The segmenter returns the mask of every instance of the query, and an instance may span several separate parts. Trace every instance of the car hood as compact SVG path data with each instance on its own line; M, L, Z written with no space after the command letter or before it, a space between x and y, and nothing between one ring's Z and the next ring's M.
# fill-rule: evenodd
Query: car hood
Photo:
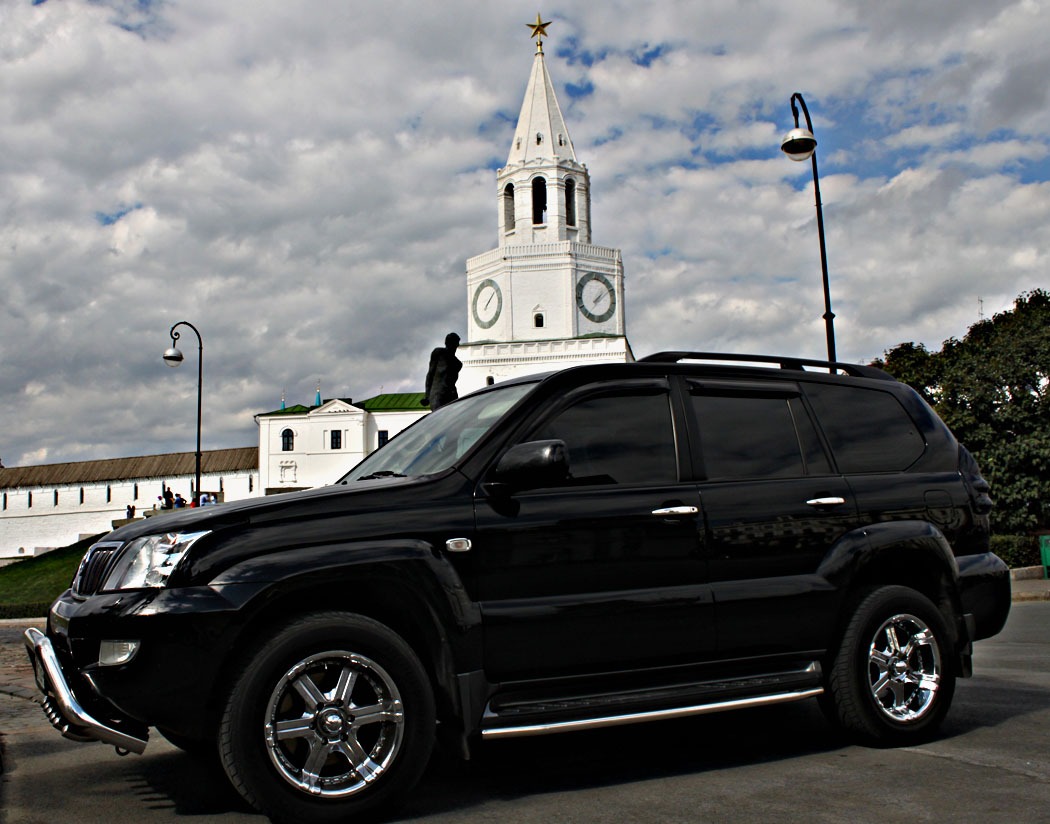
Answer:
M302 491L285 493L196 508L157 511L149 516L120 527L108 535L104 540L125 542L142 536L168 532L197 532L286 517L296 510L322 511L330 507L345 511L353 507L355 502L392 488L423 483L427 479L395 477L353 482L349 484L340 483Z

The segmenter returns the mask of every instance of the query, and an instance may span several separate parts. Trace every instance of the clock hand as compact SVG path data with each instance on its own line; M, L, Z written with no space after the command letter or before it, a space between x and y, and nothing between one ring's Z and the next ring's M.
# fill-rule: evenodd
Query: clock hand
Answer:
M496 294L494 290L493 290L484 305L484 309L488 309L492 301Z

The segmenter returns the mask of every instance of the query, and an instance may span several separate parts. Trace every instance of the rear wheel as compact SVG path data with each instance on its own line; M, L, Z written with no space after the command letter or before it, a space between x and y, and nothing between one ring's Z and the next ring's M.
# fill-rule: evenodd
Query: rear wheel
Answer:
M909 744L923 740L934 733L950 708L955 686L955 675L950 666L950 637L944 619L932 602L916 590L900 586L887 586L865 591L845 630L840 647L831 665L828 678L828 694L822 704L829 717L851 735L867 743L884 746Z
M420 777L432 749L435 725L434 701L425 671L408 644L387 627L360 615L329 612L304 617L265 642L247 661L228 699L220 728L219 747L223 765L234 786L250 803L277 821L332 822L384 806L404 796Z

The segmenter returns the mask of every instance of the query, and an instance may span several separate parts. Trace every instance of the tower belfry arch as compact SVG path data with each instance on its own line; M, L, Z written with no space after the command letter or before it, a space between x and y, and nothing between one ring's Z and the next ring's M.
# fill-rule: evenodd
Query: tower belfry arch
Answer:
M548 25L538 17L528 25L536 42L533 64L505 167L496 171L497 248L467 259L467 340L458 350L463 366L458 385L461 393L507 378L583 364L634 360L626 336L624 312L624 273L620 250L591 243L591 193L589 170L579 162L547 68L542 43Z

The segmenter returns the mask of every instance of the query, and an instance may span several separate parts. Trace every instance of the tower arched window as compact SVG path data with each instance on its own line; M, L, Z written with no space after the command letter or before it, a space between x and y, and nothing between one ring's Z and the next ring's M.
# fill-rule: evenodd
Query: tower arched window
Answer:
M281 434L282 451L293 451L294 447L294 432L290 429L285 429Z
M532 198L533 224L537 225L546 223L547 201L547 190L545 178L537 177L532 181Z
M576 226L576 181L572 178L567 178L565 185L566 211L566 222L568 226Z
M509 232L515 229L515 216L514 187L513 183L508 183L505 188L503 194L504 230Z

